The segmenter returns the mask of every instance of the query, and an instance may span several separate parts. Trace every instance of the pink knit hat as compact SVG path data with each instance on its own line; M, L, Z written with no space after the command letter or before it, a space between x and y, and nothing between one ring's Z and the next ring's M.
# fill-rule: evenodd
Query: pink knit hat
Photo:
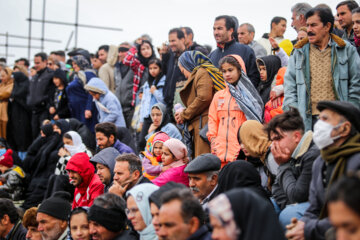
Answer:
M170 138L166 133L162 132L157 132L156 135L155 135L152 143L153 145L157 142L164 142L170 139Z
M164 146L168 147L170 151L175 157L178 160L182 160L186 158L188 153L186 146L185 147L184 143L179 140L174 138L170 138L170 139L164 142Z

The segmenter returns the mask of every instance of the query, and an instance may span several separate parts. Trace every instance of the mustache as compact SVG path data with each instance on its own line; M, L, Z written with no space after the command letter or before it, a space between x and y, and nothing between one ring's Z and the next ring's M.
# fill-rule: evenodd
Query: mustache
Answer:
M199 188L195 187L190 187L190 190L194 192L199 192L200 191Z
M312 32L308 32L308 36L315 36L316 34Z

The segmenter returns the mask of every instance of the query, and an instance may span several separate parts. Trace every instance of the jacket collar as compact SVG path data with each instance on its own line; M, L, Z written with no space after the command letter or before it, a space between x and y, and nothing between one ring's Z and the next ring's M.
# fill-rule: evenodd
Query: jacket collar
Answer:
M345 41L336 35L332 33L330 35L331 40L337 44L340 48L344 48L346 45ZM309 43L309 39L307 37L298 42L294 45L294 48L299 49L303 47L308 43Z
M236 42L234 38L233 39L228 42L227 41L224 45L220 44L217 44L217 47L221 49L226 49L230 47L230 46Z

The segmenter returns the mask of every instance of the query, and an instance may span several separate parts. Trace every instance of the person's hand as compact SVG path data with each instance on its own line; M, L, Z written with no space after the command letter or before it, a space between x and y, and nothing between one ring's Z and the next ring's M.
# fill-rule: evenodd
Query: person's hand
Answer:
M67 155L70 156L70 153L66 150L68 149L62 148L60 148L58 152L58 156L63 157Z
M278 52L280 51L279 46L275 39L271 37L269 37L269 40L272 47L272 49L279 49L277 50L275 51Z
M291 157L291 153L289 149L287 148L282 148L279 144L278 142L273 142L271 146L271 151L273 155L276 162L280 165L285 163L289 161Z
M161 172L165 172L167 170L171 168L168 164L167 166L163 166L161 170Z
M155 123L152 123L149 128L148 133L150 133L156 130L159 126L154 124Z
M60 119L57 113L53 118L55 120L59 120Z
M273 109L275 109L281 106L282 106L282 104L281 97L277 97L272 99L271 98L271 102Z
M92 114L90 110L85 110L85 117L86 119L90 119L92 116Z
M52 114L54 114L56 111L55 107L50 107L49 109L49 113Z
M184 122L184 120L181 115L182 112L176 112L174 116L175 120L177 124L183 124Z
M150 89L151 94L155 94L154 93L157 89L155 85L152 85Z
M120 185L118 182L114 181L113 182L113 183L111 187L109 188L109 192L112 193L121 197L123 197L123 196L127 190L128 187L130 183L130 181L125 182L123 185Z
M140 36L138 39L137 38L135 42L137 45L141 45L141 44L143 40Z
M286 238L290 240L303 240L305 239L304 234L304 229L305 223L302 221L295 219L297 218L292 218L290 224L286 226L287 231L286 234Z

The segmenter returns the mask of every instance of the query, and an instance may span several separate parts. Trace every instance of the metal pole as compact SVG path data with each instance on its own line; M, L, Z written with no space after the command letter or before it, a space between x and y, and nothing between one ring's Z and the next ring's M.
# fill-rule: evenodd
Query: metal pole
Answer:
M11 38L27 39L28 39L28 36L24 36L18 35L8 34L8 37ZM44 40L46 43L46 41L50 42L61 43L61 40L49 39L45 38ZM32 37L31 40L40 40L41 42L41 38ZM6 36L6 34L0 33L0 36Z
M67 43L65 49L65 51L68 51L71 40L73 35L74 35L74 31L72 31L70 35Z
M32 22L32 0L30 0L29 13L29 23L28 38L28 58L30 61L31 51L31 29L32 31L31 26L32 28L31 24L32 26L31 20Z
M79 12L79 0L76 0L76 12L75 27L75 48L77 48L78 40L78 28Z
M8 56L8 32L6 32L6 36L5 51L5 57L7 60Z
M43 53L44 49L44 43L45 27L45 16L46 4L46 0L43 0L43 8L42 23L42 32L41 39L42 37L41 42L41 50Z

